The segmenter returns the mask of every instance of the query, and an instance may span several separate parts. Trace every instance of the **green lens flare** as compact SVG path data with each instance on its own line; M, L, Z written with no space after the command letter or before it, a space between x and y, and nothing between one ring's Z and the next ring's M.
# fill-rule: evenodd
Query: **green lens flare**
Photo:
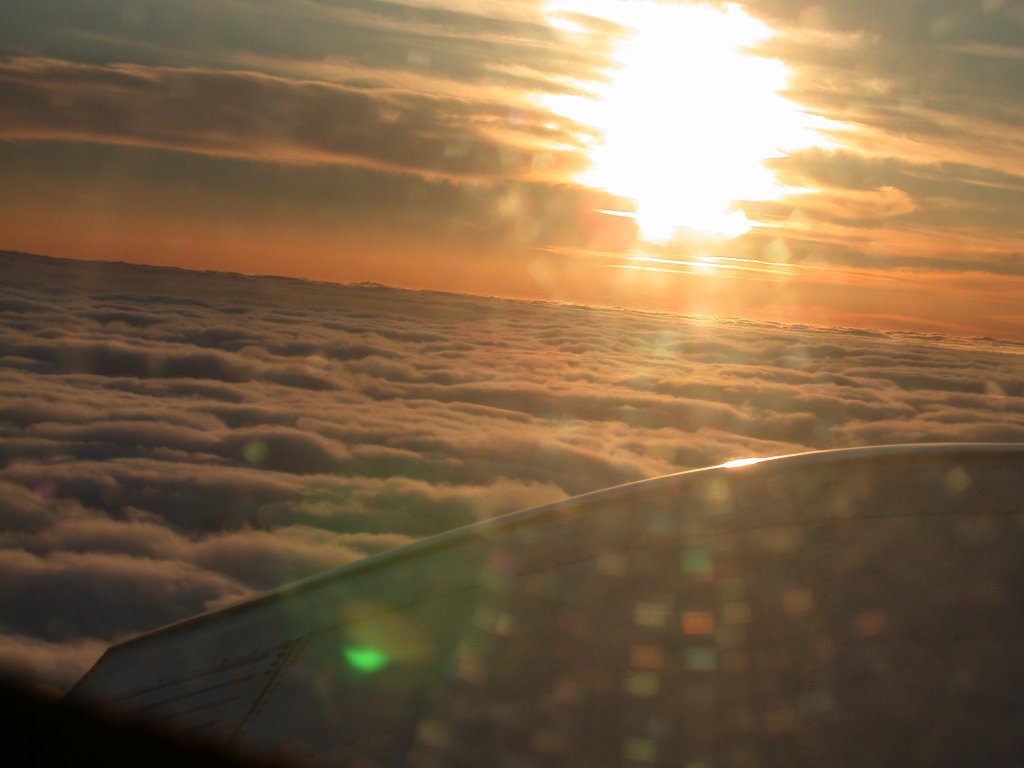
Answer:
M379 671L387 666L390 658L383 651L370 647L350 646L344 648L343 652L347 661L355 670L367 674Z
M266 457L269 452L269 450L265 443L258 440L254 440L245 445L242 451L245 458L250 464L257 465L261 463Z

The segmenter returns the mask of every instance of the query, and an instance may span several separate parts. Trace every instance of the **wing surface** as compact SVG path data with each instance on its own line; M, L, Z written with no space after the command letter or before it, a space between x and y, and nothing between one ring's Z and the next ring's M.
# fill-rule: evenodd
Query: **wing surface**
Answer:
M69 696L223 740L241 749L323 765L436 766L788 766L1021 765L1024 743L1024 451L1021 445L930 445L829 451L712 468L618 487L461 529L139 637L111 648Z

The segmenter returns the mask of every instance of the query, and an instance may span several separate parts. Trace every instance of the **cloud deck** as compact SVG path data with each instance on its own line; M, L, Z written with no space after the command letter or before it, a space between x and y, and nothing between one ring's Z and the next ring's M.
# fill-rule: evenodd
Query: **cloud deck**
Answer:
M726 320L279 279L52 260L9 253L0 258L0 665L43 686L63 690L111 641L315 572L475 520L602 487L745 456L864 444L945 440L1024 441L1024 346L989 340Z

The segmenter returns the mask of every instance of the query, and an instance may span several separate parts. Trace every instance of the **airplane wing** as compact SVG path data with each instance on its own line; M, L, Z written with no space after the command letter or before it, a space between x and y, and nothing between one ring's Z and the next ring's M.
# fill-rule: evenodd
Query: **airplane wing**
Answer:
M70 693L68 698L225 742L245 752L323 765L398 766L669 766L690 768L784 766L1020 766L1024 744L1024 445L925 445L839 450L741 462L626 485L506 516L442 535L114 645Z

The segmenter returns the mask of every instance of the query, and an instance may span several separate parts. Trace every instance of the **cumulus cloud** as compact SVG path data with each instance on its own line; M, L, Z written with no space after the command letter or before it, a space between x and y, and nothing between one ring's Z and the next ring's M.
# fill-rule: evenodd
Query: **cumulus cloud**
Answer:
M7 253L0 259L0 666L53 690L65 688L109 642L450 528L594 489L740 457L861 444L942 440L1024 440L1024 346L987 339L723 320L422 292L50 260Z
M159 626L180 616L202 611L213 601L227 597L239 598L248 593L246 589L224 575L198 568L188 563L131 557L123 554L56 552L43 556L15 549L5 551L0 559L0 582L7 586L0 601L5 629L21 634L31 634L52 641L70 638L122 635L140 625ZM11 587L31 584L33 589ZM50 610L40 610L43 605L50 606Z
M32 683L43 692L60 696L79 679L83 671L97 661L109 644L104 640L80 639L57 643L48 642L36 637L0 634L0 675L15 677Z

